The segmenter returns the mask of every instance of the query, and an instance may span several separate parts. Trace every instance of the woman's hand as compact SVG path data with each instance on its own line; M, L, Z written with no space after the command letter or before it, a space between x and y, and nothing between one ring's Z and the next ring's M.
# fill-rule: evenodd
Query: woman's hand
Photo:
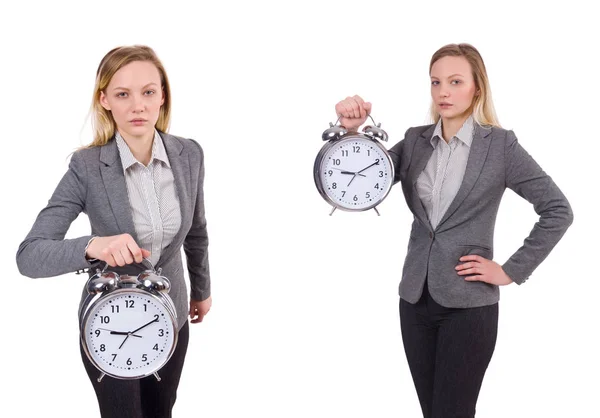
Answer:
M345 127L348 131L355 132L366 120L371 111L371 102L365 102L360 96L356 95L352 97L348 97L336 104L335 108L337 116L341 116L340 121L341 125Z
M495 285L507 285L513 283L512 279L506 274L500 265L493 261L477 255L468 255L460 258L459 260L465 262L455 267L459 275L471 275L465 278L466 281L480 281Z
M210 295L208 298L202 301L198 301L193 299L190 300L190 310L189 314L191 319L191 323L197 323L202 322L203 318L209 311L212 305L212 298Z
M128 233L119 235L104 237L95 237L90 243L85 254L89 258L102 260L112 267L121 266L134 263L141 263L144 258L148 258L151 254L148 250L140 249L132 237Z

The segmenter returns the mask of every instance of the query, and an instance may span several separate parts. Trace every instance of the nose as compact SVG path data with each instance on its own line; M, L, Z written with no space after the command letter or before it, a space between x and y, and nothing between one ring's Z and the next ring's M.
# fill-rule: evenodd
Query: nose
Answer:
M145 107L145 105L142 97L138 95L134 95L133 102L133 111L136 113L140 113L144 111Z
M447 98L449 95L447 87L443 86L441 86L439 92L440 98Z

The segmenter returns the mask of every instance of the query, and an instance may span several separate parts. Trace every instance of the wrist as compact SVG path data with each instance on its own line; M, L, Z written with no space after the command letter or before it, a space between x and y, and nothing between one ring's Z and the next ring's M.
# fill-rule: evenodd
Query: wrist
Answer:
M84 253L86 259L89 260L93 260L98 259L90 254L90 247L93 241L97 238L99 237L95 236L92 236L88 242L85 248Z

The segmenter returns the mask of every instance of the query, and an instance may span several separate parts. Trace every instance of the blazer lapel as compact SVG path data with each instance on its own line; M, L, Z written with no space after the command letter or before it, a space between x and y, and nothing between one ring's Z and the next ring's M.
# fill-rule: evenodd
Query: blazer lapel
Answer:
M475 123L475 130L465 172L462 183L455 197L437 226L436 230L439 230L442 225L458 208L473 188L483 168L489 149L491 143L490 128L480 126L479 124Z
M409 190L410 202L414 215L420 219L421 223L431 229L431 225L425 209L419 196L416 186L417 179L426 166L434 150L431 145L430 140L435 128L435 124L423 132L415 143L407 176Z
M137 236L135 231L123 168L119 154L116 142L113 137L109 143L101 147L100 154L100 160L103 164L100 170L102 179L107 195L107 199L109 203L119 230L121 234L129 233L137 243Z
M192 216L191 182L192 170L190 166L189 158L184 154L182 154L183 146L180 140L168 134L158 131L163 141L171 167L173 175L181 213L181 227L169 245L163 249L157 265L161 265L163 261L169 259L175 251L179 250L181 245L189 229L185 228ZM195 172L197 172L197 168L194 168Z

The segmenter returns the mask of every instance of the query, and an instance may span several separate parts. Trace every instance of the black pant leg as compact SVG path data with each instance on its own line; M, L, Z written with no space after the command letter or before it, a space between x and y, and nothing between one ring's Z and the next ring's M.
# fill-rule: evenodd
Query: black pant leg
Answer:
M170 418L172 415L172 409L176 400L176 393L180 379L189 341L189 326L187 322L178 332L178 340L177 345L173 354L167 363L158 371L161 381L157 381L154 376L149 376L140 380L141 388L142 408L144 412L144 418Z
M435 380L433 394L433 411L432 418L475 418L476 404L484 376L494 351L497 336L498 314L498 304L486 306L459 310L440 323L438 334L438 339L435 369Z
M436 353L437 329L431 321L427 312L426 301L426 294L414 305L400 298L400 312L402 339L407 359L424 418L432 418L434 378Z

